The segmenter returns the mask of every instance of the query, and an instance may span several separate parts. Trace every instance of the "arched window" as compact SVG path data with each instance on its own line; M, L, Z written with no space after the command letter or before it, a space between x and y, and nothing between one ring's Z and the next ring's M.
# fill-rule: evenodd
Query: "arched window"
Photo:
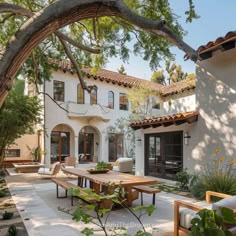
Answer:
M84 104L84 90L82 88L81 84L78 84L77 87L77 103L80 104Z
M92 90L90 94L90 103L91 105L96 104L97 104L97 88L96 88Z
M114 109L114 93L111 91L109 91L108 96L108 108Z

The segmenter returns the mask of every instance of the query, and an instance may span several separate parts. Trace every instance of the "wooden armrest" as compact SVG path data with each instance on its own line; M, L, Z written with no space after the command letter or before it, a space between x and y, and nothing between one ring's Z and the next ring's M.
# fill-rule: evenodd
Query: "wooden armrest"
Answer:
M207 191L206 194L206 202L209 203L211 202L211 196L213 196L221 198L228 198L232 196L232 195L222 193L211 191Z
M174 203L174 236L179 236L179 229L180 215L180 211L179 213L180 207L181 207L193 210L197 212L203 209L201 206L194 205L193 203L188 203L183 201L175 200Z
M188 203L183 201L175 200L174 203L174 207L178 212L180 207L181 207L190 209L195 211L199 211L203 209L203 207L195 205L194 203Z

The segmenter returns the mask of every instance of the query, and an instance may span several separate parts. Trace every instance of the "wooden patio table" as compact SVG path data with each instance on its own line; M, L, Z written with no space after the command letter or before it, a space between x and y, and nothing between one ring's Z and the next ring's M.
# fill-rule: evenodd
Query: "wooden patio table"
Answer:
M157 180L151 178L136 176L129 174L119 172L111 171L101 174L102 173L96 174L90 174L87 170L83 170L74 168L69 168L71 169L63 169L63 171L69 174L73 175L78 176L78 183L81 178L87 179L91 181L95 193L100 194L100 192L101 186L109 183L113 183L117 186L122 185L127 193L127 202L128 206L131 206L133 201L132 188L133 186L142 185L153 184L157 183Z

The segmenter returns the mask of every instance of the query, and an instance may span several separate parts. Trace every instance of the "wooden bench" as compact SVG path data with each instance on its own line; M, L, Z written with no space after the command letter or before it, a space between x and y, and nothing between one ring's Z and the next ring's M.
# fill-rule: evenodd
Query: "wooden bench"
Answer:
M87 202L88 203L93 203L101 201L102 199L99 200L91 197L90 199L88 196L86 195L88 195L84 190L84 189L78 186L67 181L56 178L52 178L52 180L56 185L57 198L67 198L67 195L68 189L76 189L80 190L79 195L80 193L80 199ZM65 196L59 196L59 186L65 190ZM73 201L74 197L72 194L71 199L71 204L73 207ZM84 198L83 196L84 194Z
M141 185L137 186L131 187L141 193L141 205L143 205L143 193L152 194L153 194L153 199L152 204L155 205L155 197L156 193L162 192L161 191L161 190L149 187L150 186Z

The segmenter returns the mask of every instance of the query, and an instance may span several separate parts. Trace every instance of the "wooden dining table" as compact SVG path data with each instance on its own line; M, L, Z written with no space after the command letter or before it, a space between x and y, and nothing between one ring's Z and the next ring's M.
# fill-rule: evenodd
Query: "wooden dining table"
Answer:
M101 186L111 183L117 186L121 185L125 190L127 194L127 202L128 206L132 206L132 203L134 199L133 197L132 188L133 186L142 185L154 184L157 183L157 180L151 178L136 176L129 174L114 171L110 171L106 173L92 174L88 172L88 170L73 168L69 168L67 169L63 169L63 173L64 172L68 174L73 175L78 177L78 183L79 183L81 179L85 179L89 180L92 184L92 188L94 189L95 193L100 194Z

